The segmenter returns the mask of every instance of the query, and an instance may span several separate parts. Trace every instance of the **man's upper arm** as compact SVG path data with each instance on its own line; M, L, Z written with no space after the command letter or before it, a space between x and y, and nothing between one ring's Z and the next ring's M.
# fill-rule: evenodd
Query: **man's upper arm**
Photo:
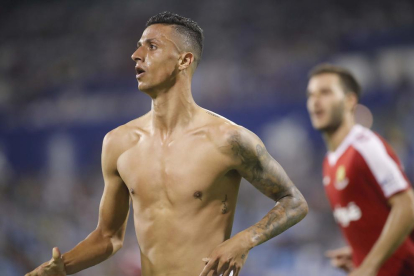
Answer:
M412 188L408 189L403 191L395 194L391 196L388 200L389 205L392 207L399 206L402 208L405 208L410 209L414 216L414 193Z
M366 139L357 140L353 145L361 155L382 191L385 197L389 198L393 195L409 189L410 187L409 183L400 165L388 152L385 144L377 136L372 134Z
M240 127L231 132L228 139L233 157L236 162L236 170L247 180L265 195L275 200L276 201L286 196L294 194L297 190L289 178L284 170L277 161L273 159L266 149L262 141L253 133L243 128Z
M105 186L101 201L100 203L98 228L104 236L107 236L123 240L129 211L129 205L130 199L128 190L117 170L117 160L121 152L120 146L117 138L117 134L112 131L106 135L103 143L102 154L102 169Z

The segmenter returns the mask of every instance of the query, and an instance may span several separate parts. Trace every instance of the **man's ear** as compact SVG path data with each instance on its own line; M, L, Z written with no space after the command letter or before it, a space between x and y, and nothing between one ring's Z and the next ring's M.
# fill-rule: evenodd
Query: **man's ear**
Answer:
M356 94L352 92L348 92L347 94L346 92L346 104L348 108L349 109L354 112L358 103L358 98Z
M193 63L195 58L193 54L194 53L188 52L184 53L183 53L179 60L179 70L184 70L190 67Z

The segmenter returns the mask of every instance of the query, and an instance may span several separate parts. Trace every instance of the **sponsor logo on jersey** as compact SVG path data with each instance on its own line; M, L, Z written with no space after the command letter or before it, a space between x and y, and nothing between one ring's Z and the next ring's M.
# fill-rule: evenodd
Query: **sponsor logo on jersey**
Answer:
M354 202L350 202L346 207L341 207L339 206L335 207L334 212L334 217L338 224L339 224L343 227L348 227L351 221L357 221L361 218L362 214L360 209Z
M334 184L335 188L338 190L343 190L349 183L349 181L347 177L346 176L346 171L345 166L342 165L338 167L336 173L336 180Z
M379 184L384 188L388 187L392 187L398 185L397 181L392 173L389 173Z

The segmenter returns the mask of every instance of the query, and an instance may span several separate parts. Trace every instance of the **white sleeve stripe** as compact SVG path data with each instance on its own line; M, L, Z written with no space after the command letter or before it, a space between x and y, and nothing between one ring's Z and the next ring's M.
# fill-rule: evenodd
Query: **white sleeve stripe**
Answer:
M401 171L398 165L389 155L383 143L375 134L365 131L365 135L369 136L368 138L360 141L356 140L355 139L354 146L364 159L384 193L385 196L388 197L395 193L407 188L408 184Z

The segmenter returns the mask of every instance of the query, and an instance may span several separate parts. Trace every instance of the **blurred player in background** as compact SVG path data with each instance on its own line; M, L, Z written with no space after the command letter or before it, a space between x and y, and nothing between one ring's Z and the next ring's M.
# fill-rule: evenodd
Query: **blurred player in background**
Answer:
M410 184L403 170L399 160L391 148L380 136L368 129L355 123L354 113L360 97L360 86L352 74L344 68L327 64L323 64L315 67L310 73L307 91L307 107L313 127L321 132L328 149L323 165L323 183L333 211L335 219L350 246L327 252L332 264L347 271L353 276L407 276L414 275L414 236L412 232L414 225L414 195Z
M269 155L260 139L253 133L214 113L200 107L194 102L191 91L191 79L202 55L203 39L202 31L195 21L167 12L151 17L132 57L135 64L138 89L152 97L152 108L150 112L108 133L103 141L102 164L105 186L101 202L98 226L88 237L71 250L61 256L57 248L53 249L53 259L31 272L28 276L72 274L99 263L107 259L122 247L130 203L132 201L136 234L141 249L142 276L185 276L238 275L247 258L249 250L279 234L300 221L307 213L306 201L278 163ZM278 203L261 221L230 238L240 182L243 176L260 191Z

